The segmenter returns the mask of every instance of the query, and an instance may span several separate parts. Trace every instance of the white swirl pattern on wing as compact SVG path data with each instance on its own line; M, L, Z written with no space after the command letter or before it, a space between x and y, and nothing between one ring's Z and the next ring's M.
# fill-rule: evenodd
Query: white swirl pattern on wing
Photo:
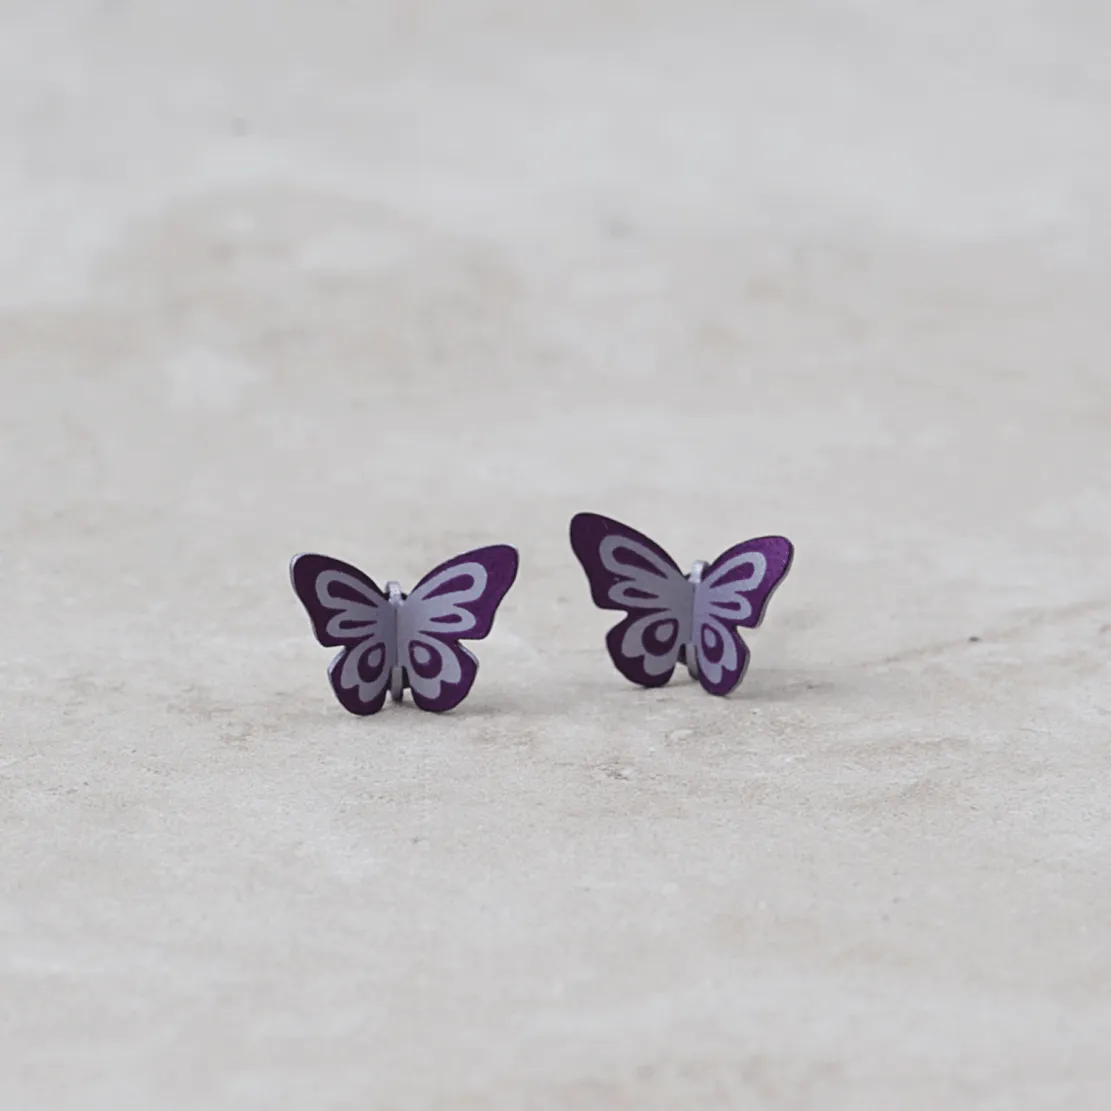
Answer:
M717 568L696 587L693 610L699 669L713 685L721 684L724 675L736 672L740 666L735 625L751 616L754 608L745 594L759 587L767 574L767 559L760 551L750 551L735 556ZM732 581L722 582L747 564L751 569L746 576ZM719 660L712 658L721 652Z
M678 569L649 548L626 536L609 534L599 544L599 557L606 570L621 578L608 589L608 598L620 607L634 612L651 611L634 619L625 631L621 643L621 654L631 659L643 659L644 672L653 676L665 674L675 667L681 646L689 640L693 620L694 586ZM663 639L670 646L662 652L650 646L648 634L667 622L675 622L677 635ZM647 563L649 568L632 564L619 558L622 550L629 552L638 560Z
M718 568L700 584L696 595L695 608L697 614L710 614L721 617L725 620L739 622L750 617L754 609L746 594L758 588L767 574L767 560L764 554L758 551L749 551L735 556ZM723 582L747 564L751 568L745 577L731 581Z
M391 608L383 597L374 593L355 577L337 570L324 570L316 577L315 588L317 597L322 606L336 613L328 622L325 630L327 634L338 639L345 639L363 636L376 636L388 642L387 629L382 627L391 623ZM336 586L342 586L366 601L354 601L348 598L338 596L333 592Z
M370 703L381 693L389 681L391 668L386 665L388 654L386 645L372 638L368 638L338 658L343 660L339 678L340 685L346 690L357 690L358 699L364 703ZM365 660L374 678L368 682L363 679L360 668Z
M342 640L358 639L358 643L349 648L335 660L332 667L339 666L338 682L343 689L356 691L360 703L369 703L379 696L389 680L390 671L396 659L396 620L393 608L384 597L376 593L352 575L333 569L323 571L316 577L315 590L320 604L335 613L329 619L325 628L327 635ZM357 601L335 593L339 587L361 599ZM367 672L373 677L368 680L364 676Z
M409 684L415 693L430 700L438 699L443 686L458 684L463 676L457 653L469 653L461 646L450 646L438 638L442 636L461 637L476 627L477 618L463 605L480 599L488 585L488 571L477 561L448 567L419 586L398 608L398 656L405 667ZM466 579L468 583L446 593L429 596L456 579Z

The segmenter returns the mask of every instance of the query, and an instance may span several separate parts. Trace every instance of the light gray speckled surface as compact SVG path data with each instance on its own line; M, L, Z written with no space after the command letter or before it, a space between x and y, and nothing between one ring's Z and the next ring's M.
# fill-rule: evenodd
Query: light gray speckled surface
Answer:
M1092 3L621 3L61 2L0 2L0 855L0 1107L23 1109L694 1110L1105 1109L1111 1096L1111 75L1111 9ZM340 711L285 575L291 553L314 547L407 582L468 544L516 542L523 570L487 643L473 697L450 718L401 709L364 722ZM630 688L610 667L565 524L587 507L629 520L687 562L749 535L783 531L798 543L798 563L757 635L750 677L731 701L710 700L684 681L652 694Z

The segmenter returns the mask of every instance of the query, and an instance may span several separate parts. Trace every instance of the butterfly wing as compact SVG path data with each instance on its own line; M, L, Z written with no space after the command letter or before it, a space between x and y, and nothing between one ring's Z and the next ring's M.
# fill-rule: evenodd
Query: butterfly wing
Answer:
M317 639L323 646L343 648L329 666L329 677L338 700L351 713L361 715L375 714L384 705L391 670L396 660L396 611L374 581L352 565L320 554L301 554L292 559L290 571L293 588L309 615Z
M727 695L742 681L749 661L749 649L736 630L737 626L754 629L762 621L769 599L790 568L793 557L793 545L784 537L773 536L749 540L726 551L705 570L695 590L694 613L694 642L696 646L699 680L710 694Z
M570 524L571 545L587 576L595 604L603 609L624 610L628 616L609 631L605 640L615 666L629 681L651 688L668 683L691 630L694 588L668 554L646 536L610 518L590 513L579 513Z
M498 606L517 577L518 553L508 545L496 545L465 553L438 566L422 579L399 607L398 662L404 667L414 702L422 709L437 712L451 710L466 697L474 681L479 664L475 656L458 642L462 639L482 639L490 633Z

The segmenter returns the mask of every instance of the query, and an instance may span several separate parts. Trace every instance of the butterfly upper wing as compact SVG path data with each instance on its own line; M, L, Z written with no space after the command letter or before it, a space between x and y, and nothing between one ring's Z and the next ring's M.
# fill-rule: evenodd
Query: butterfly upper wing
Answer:
M711 694L726 695L742 681L749 660L749 649L736 631L737 626L754 629L762 621L769 599L790 568L793 557L793 547L785 537L771 536L746 541L727 550L705 570L695 590L694 615L694 640L697 647L699 680Z
M292 559L290 570L292 585L309 615L317 639L323 646L343 648L329 666L329 677L338 700L351 714L372 715L383 707L388 687L391 669L396 661L396 612L376 583L355 567L336 559L318 554L301 554Z
M405 599L399 609L398 662L404 667L414 702L423 710L440 712L452 709L464 699L474 682L478 666L475 656L458 642L462 639L482 639L490 633L498 606L516 578L519 554L509 545L495 545L462 554L442 564L425 576Z
M604 609L625 610L628 616L608 632L606 641L612 660L620 672L632 682L652 688L666 684L674 671L681 649L690 636L694 588L668 554L653 541L629 527L607 517L582 512L572 519L570 530L571 545L588 578L595 604Z

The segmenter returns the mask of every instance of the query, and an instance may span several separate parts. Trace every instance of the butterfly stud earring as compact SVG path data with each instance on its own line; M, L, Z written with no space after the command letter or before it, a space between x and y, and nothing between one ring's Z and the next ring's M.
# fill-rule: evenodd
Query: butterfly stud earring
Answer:
M590 513L578 513L570 523L571 545L588 578L594 603L600 608L625 611L626 617L610 630L605 640L614 664L628 680L648 688L668 683L677 664L683 663L709 694L728 695L743 679L749 660L749 649L736 630L759 626L771 595L792 566L793 546L786 538L775 536L752 539L729 549L711 563L697 561L686 577L671 557L654 541L613 519Z
M485 638L491 631L497 608L517 577L518 552L509 545L495 545L467 552L435 567L406 595L397 582L387 582L385 590L354 566L320 554L295 555L289 567L293 588L308 613L316 638L322 646L343 649L331 662L328 674L337 699L350 713L366 716L382 710L387 692L399 703L407 687L419 709L435 712L450 711L466 698L477 675L478 659L459 641Z

